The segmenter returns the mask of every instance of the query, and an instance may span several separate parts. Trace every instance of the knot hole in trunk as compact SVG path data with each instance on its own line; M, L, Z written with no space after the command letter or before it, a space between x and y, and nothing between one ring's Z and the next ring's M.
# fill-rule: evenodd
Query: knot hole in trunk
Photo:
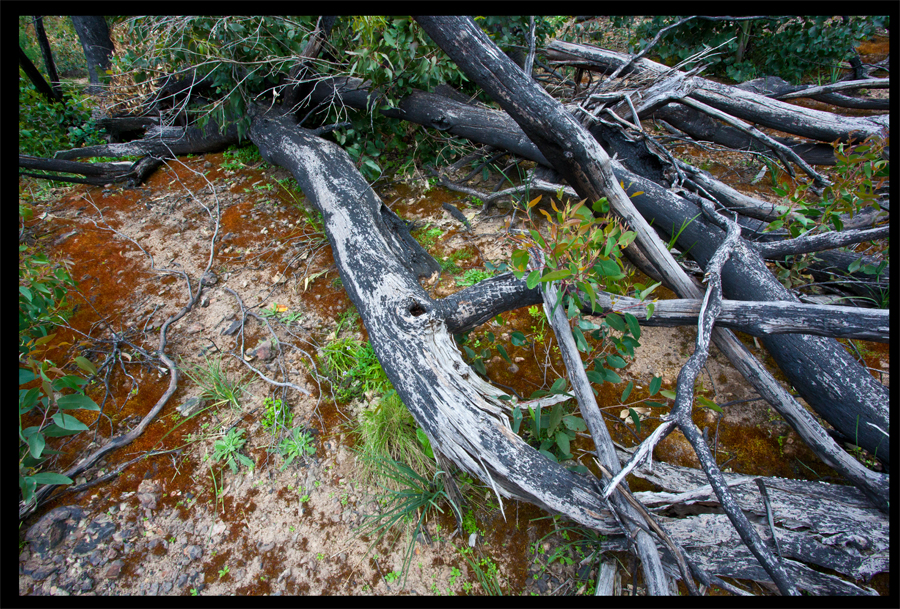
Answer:
M424 308L422 304L416 301L412 301L408 307L408 311L414 316L419 316L427 312L425 308Z

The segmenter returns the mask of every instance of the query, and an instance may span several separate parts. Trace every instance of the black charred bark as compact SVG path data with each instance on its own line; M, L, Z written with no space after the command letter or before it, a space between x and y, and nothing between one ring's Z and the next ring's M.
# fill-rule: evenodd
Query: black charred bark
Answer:
M57 96L56 92L46 81L27 56L23 49L19 45L18 50L18 56L19 62L28 77L34 85L37 91L43 95L49 100L53 102L63 102L62 98Z
M43 24L42 16L34 16L33 19L37 40L40 47L51 86L53 89L57 98L62 100L63 95L53 57L52 52Z
M101 76L110 67L110 58L114 51L114 46L110 38L109 30L104 17L100 16L71 16L77 34L81 42L87 62L91 86L88 88L88 92L98 92L101 81Z

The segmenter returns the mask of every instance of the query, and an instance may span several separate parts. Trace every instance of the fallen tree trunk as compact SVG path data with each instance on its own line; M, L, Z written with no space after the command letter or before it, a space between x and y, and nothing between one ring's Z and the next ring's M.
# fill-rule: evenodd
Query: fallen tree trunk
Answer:
M889 310L805 304L790 302L761 302L722 300L721 310L715 324L762 338L771 334L812 334L837 338L851 338L885 343L889 343ZM612 295L602 292L597 294L597 305L603 312L632 313L641 325L666 327L688 325L696 325L701 301L685 299L656 300L652 314L648 316L648 303L634 298Z
M862 139L872 136L883 137L889 126L889 116L855 117L839 116L826 112L789 104L747 91L698 77L694 77L697 87L690 93L691 97L736 117L778 130L825 142L840 140L846 142L852 137ZM628 55L588 45L581 45L555 40L547 46L546 54L550 59L579 60L586 67L605 72L612 72L631 60ZM626 73L655 77L672 72L671 68L641 57Z
M689 248L703 267L723 239L724 231L699 217L699 208L649 180L636 176L613 162L614 179L598 175L607 156L591 137L583 137L584 129L569 113L561 113L559 104L519 71L501 64L503 60L483 48L491 44L481 42L479 31L461 19L432 20L425 29L465 72L494 97L519 122L525 132L582 197L593 201L607 195L612 209L638 234L634 244L653 252L649 257L659 268L662 277L681 297L698 298L700 292L673 260L655 232L650 231L646 222L651 221L662 231L689 223L677 242L683 252ZM879 429L888 429L888 392L834 340L804 335L780 335L762 339L791 382L817 412L848 437L859 437L861 446L884 457L889 464L889 441ZM795 428L818 455L862 487L877 504L887 509L887 478L869 471L847 455L727 330L716 329L714 342L746 377ZM722 272L726 296L740 300L795 300L766 268L762 259L749 244L742 243ZM620 179L627 187L630 197L617 194Z
M788 571L798 587L820 595L853 594L875 594L873 590L855 585L832 575L820 572L801 563L806 563L833 570L853 579L867 581L874 575L889 570L889 521L886 515L873 507L861 492L853 487L816 482L766 477L762 478L770 496L777 537ZM674 538L690 550L691 558L709 573L725 577L760 581L765 576L718 507L718 501L703 473L695 469L676 466L657 461L650 466L639 466L631 473L666 490L658 492L637 492L634 496L651 510ZM725 473L725 479L737 501L764 539L771 539L772 534L765 524L766 512L763 498L753 482L759 477L742 474ZM610 548L628 550L621 538L613 537L607 542ZM631 459L631 450L619 448L618 456L623 465ZM678 576L672 560L667 560L665 565L670 575Z
M461 102L446 96L422 91L416 91L399 102L399 107L379 110L383 115L416 123L476 142L485 143L548 166L549 163L508 114ZM337 102L358 109L368 109L378 99L379 93L368 88L366 82L350 77L324 80L317 82L311 93L311 102L319 106Z
M417 281L417 274L428 275L427 270L411 267L408 262L415 246L397 236L398 224L385 221L392 214L358 172L349 156L335 144L309 135L288 117L256 118L249 134L267 161L289 169L312 204L323 214L324 224L345 290L362 318L379 361L403 401L428 436L434 448L465 471L486 481L501 496L522 499L604 533L615 533L619 528L598 496L596 482L550 462L510 430L508 403L498 398L505 393L485 382L464 362L443 320L452 310L431 300Z
M66 160L104 156L114 157L150 155L161 158L173 158L178 155L195 154L219 151L239 142L237 127L233 122L222 134L214 121L210 119L205 128L193 127L164 127L156 126L149 129L143 139L122 143L91 146L56 152L55 158Z
M867 79L837 82L830 85L793 85L778 77L768 76L743 83L739 86L744 89L780 100L808 97L817 101L840 107L856 109L889 110L890 104L889 99L854 97L837 93L839 91L866 88L889 88L889 79Z
M72 173L87 176L86 179L47 173L37 174L30 172L20 172L24 175L49 180L96 185L104 185L108 183L127 183L133 186L141 183L159 167L163 162L159 159L147 156L136 162L100 163L84 163L54 159L46 159L24 155L19 155L19 166L26 169L50 172Z

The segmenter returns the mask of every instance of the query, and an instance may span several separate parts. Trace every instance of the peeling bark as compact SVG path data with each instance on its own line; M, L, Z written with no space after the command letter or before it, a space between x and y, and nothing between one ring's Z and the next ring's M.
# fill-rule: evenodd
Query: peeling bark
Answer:
M411 250L384 219L390 212L359 174L348 155L335 144L309 135L286 117L256 119L251 128L251 138L268 161L291 170L310 202L323 214L324 224L344 286L366 325L376 355L404 403L441 453L462 469L488 483L500 496L525 500L591 528L611 534L619 529L601 500L594 480L574 473L546 459L510 430L508 403L498 398L504 393L481 379L463 360L444 319L450 306L431 301L405 262Z

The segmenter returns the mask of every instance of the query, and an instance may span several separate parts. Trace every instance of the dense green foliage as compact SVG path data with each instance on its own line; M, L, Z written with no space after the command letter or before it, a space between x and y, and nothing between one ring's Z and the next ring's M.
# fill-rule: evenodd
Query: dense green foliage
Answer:
M330 135L349 153L366 179L373 180L385 173L410 173L420 164L443 162L456 155L465 143L382 117L378 109L395 106L414 89L430 90L442 82L474 95L476 91L461 72L410 17L365 17L339 18L314 65L318 77L351 75L365 79L380 94L367 113L333 105L311 116L303 117L304 126L349 121L353 125ZM124 54L114 60L113 74L131 73L134 82L142 83L178 69L193 67L213 85L210 102L192 109L202 124L212 119L222 128L234 121L242 138L246 136L252 117L247 109L259 102L280 103L287 85L286 78L316 25L315 17L141 17L126 20L116 34L129 43ZM528 17L477 17L503 50L522 49L527 43ZM560 22L560 18L536 18L536 43L542 44Z
M767 75L780 77L795 83L810 77L829 82L837 79L840 73L837 64L850 58L857 43L871 36L877 28L888 26L889 17L851 17L846 21L839 17L820 16L802 17L785 16L743 21L713 21L695 18L665 33L651 51L651 55L659 56L667 63L674 64L695 54L705 47L716 48L722 45L716 54L705 58L708 74L727 77L740 82ZM638 24L634 30L633 47L636 51L644 48L662 28L675 23L683 17L658 16ZM636 17L615 17L612 24L619 27L630 25Z
M50 45L54 63L58 74L62 78L86 78L88 74L86 60L79 40L70 17L60 16L43 16L43 26ZM44 61L35 33L32 17L20 15L18 23L18 43L30 60L43 74L47 78Z
M91 111L86 98L70 90L67 94L65 104L50 101L36 90L21 68L19 72L19 153L51 159L56 151L70 148L103 143L102 132L91 119Z
M50 159L58 150L103 143L102 132L91 119L91 109L88 98L78 93L76 86L66 82L62 83L65 100L64 104L51 101L39 93L20 67L19 72L19 153ZM44 17L43 20L58 74L62 77L86 77L86 66L84 54L69 17ZM31 17L20 16L18 33L20 46L45 79L49 82L43 58L39 49Z
M18 374L19 456L19 484L23 501L30 502L38 484L72 484L72 479L57 473L44 471L47 459L59 453L46 447L48 438L72 435L89 428L69 412L73 410L100 410L95 402L85 394L86 379L80 375L66 373L48 359L33 357L34 352L54 339L53 328L65 322L72 312L67 299L68 290L76 285L66 264L54 263L45 255L24 244L19 245L19 370ZM97 371L88 359L79 356L73 360L77 367L92 375ZM20 213L28 217L28 210L20 207Z

